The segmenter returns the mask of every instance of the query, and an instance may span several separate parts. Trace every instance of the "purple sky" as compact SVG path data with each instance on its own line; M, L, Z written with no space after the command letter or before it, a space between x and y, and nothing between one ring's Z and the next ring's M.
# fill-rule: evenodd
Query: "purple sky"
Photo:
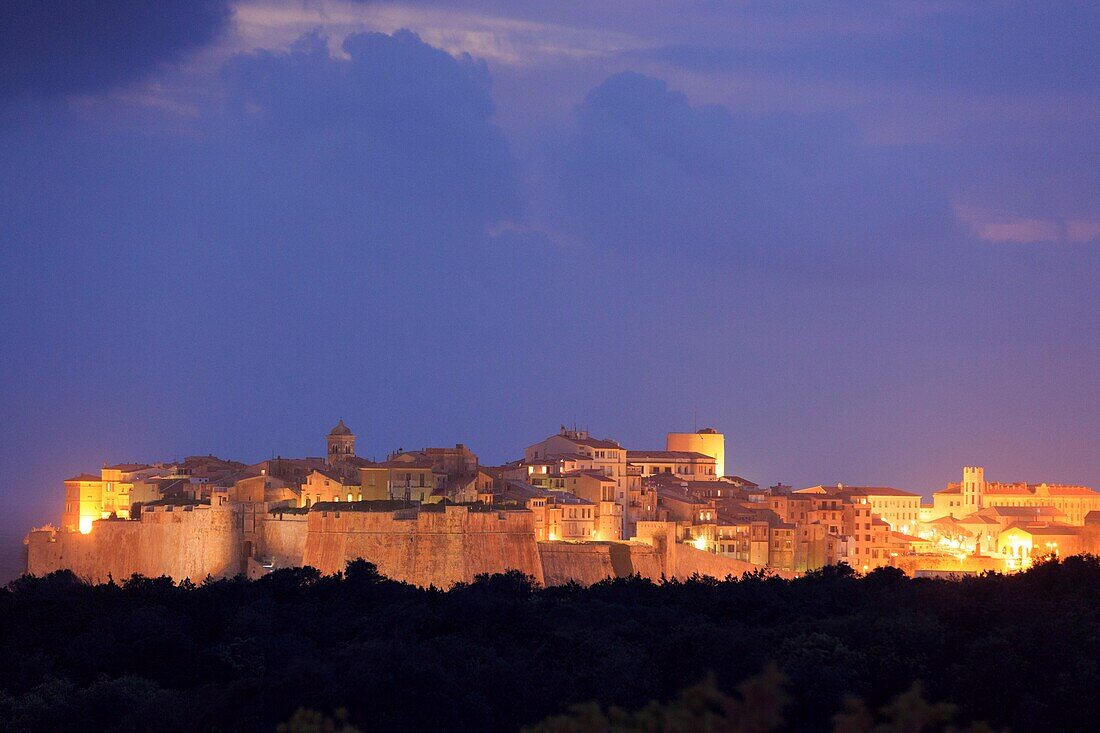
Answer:
M61 515L63 477L112 461L171 459L208 451L243 460L322 452L324 432L341 416L357 431L362 455L465 441L487 462L502 462L570 420L633 447L662 448L664 432L711 424L727 433L727 467L758 482L886 484L927 493L956 478L963 464L983 464L990 479L1100 483L1100 294L1100 5L1088 2L767 3L573 2L178 2L17 0L0 5L0 532L0 570L10 574L25 530Z

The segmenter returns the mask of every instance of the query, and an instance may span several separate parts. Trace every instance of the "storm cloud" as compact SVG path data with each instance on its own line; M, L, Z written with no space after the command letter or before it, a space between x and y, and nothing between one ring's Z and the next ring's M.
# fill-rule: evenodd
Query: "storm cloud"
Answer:
M232 11L227 0L113 0L106 2L79 0L9 0L0 6L0 98L39 97L104 91L137 81L164 66L178 62L189 52L207 45L228 25Z

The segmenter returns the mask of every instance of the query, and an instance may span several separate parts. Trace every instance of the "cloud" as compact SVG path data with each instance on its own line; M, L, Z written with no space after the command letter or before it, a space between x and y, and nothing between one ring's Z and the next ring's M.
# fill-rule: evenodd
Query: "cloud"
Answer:
M243 42L271 46L281 39L293 38L312 28L323 28L332 38L367 29L389 33L409 27L429 44L454 54L471 53L492 63L519 66L531 66L562 59L580 59L613 54L628 48L639 48L645 43L627 33L609 30L598 24L588 27L579 27L567 22L551 23L544 17L549 9L542 4L532 18L514 17L517 12L523 15L523 9L515 4L492 7L462 7L458 4L429 2L367 3L354 0L316 0L306 3L273 5L263 0L241 0L236 7L235 21Z
M909 84L987 92L1060 89L1095 90L1100 84L1100 49L1092 30L1100 21L1100 6L1087 2L1067 2L1052 4L1004 3L878 4L839 2L826 7L748 2L737 11L743 24L758 24L763 20L783 21L757 37L736 42L698 42L690 39L634 53L699 71L745 69L810 78L844 79L864 83ZM792 29L803 29L793 38ZM858 20L858 32L850 28Z
M1056 243L1086 243L1100 238L1100 221L1085 219L1063 220L1020 216L963 205L955 205L955 213L959 220L966 224L976 238L992 243L1027 244Z
M612 76L590 92L577 109L575 127L560 146L560 216L592 243L631 252L678 254L688 262L733 265L782 266L796 270L874 269L883 263L931 253L958 233L948 204L931 182L931 166L921 150L859 147L850 128L834 119L785 115L736 115L719 105L697 106L658 79L629 72Z
M164 65L179 62L184 55L209 43L227 26L231 16L228 0L112 0L108 2L88 2L81 0L9 0L0 7L0 100L21 97L46 97L78 93L98 92L126 85L141 79Z
M461 222L479 231L498 218L514 216L519 205L515 161L493 118L490 78L485 64L466 55L456 58L425 43L408 30L392 34L368 33L349 35L342 43L343 58L331 55L326 38L314 33L303 37L286 52L260 51L234 58L223 69L229 108L224 134L232 147L227 153L255 178L239 182L253 193L268 191L273 196L294 194L294 206L312 206L375 231L390 226L387 236L395 242L404 239L399 227L413 229L426 222Z

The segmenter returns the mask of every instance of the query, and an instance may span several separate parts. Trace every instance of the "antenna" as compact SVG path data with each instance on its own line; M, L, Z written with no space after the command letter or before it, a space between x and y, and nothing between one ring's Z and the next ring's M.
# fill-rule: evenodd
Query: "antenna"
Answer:
M693 407L693 431L698 432L697 408L698 407Z

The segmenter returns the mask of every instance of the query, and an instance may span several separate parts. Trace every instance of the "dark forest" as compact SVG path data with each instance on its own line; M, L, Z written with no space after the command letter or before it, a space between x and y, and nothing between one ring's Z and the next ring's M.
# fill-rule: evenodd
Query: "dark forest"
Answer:
M888 567L860 577L846 566L831 567L792 581L755 574L736 579L656 583L636 578L605 581L596 585L541 588L519 573L488 576L447 591L419 588L382 578L370 563L358 560L333 577L308 568L278 570L257 581L234 579L194 583L137 577L93 587L64 572L16 580L0 591L0 731L217 731L544 730L945 731L950 730L1095 731L1100 712L1100 576L1100 559L1082 556L1041 563L1024 573L961 579L911 579Z

